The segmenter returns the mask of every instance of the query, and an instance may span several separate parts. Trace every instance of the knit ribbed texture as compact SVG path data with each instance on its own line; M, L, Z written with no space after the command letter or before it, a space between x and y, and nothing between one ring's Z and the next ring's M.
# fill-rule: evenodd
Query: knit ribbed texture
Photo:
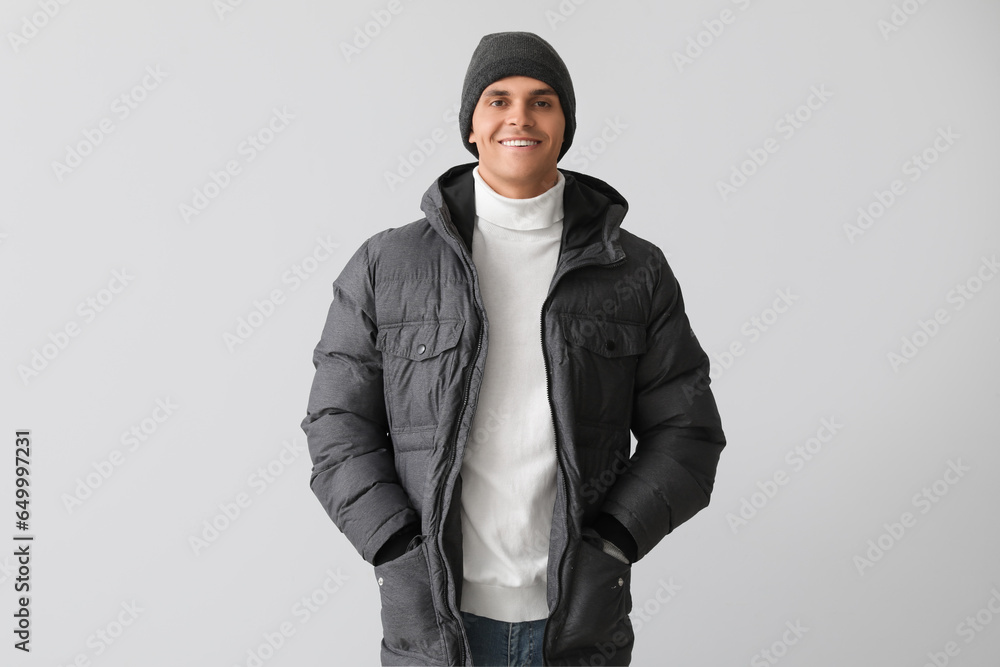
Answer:
M563 195L565 178L561 172L557 184L541 195L524 200L502 197L488 186L475 168L476 216L472 252L490 325L484 374L462 469L463 584L461 610L501 621L516 622L544 619L548 614L546 593L548 549L556 482L555 434L547 394L547 382L541 348L540 314L558 259L563 223Z

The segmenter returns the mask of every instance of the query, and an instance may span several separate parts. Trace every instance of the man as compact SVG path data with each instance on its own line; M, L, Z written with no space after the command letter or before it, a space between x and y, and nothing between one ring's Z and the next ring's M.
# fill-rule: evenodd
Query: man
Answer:
M459 131L477 161L449 169L424 193L421 220L374 234L354 253L333 285L334 298L314 359L316 371L303 425L314 464L309 484L335 523L373 568L382 599L383 665L529 665L629 664L634 637L629 619L631 566L674 529L708 504L725 439L708 379L709 361L690 328L678 283L659 248L619 227L629 205L617 191L597 178L555 167L575 134L575 97L569 72L550 44L532 33L512 32L484 36L471 59L463 87ZM630 457L630 429L638 443Z

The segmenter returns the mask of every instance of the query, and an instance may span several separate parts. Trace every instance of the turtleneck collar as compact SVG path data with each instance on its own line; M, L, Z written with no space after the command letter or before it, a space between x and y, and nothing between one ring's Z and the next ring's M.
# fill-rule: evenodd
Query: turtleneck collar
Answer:
M550 189L535 197L524 199L514 199L503 196L494 191L483 179L477 166L472 170L475 182L475 199L476 215L497 226L515 230L529 230L546 228L563 219L563 195L565 183L565 176L558 171L558 181Z

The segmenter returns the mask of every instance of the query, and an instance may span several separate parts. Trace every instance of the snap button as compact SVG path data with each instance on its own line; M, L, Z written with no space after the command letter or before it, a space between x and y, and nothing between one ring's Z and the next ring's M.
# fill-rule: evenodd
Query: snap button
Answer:
M618 584L620 587L623 586L624 582L623 578L619 578L618 580Z
M606 340L605 344L605 348L610 351L614 350L616 346L614 341L609 339L610 340Z
M423 344L419 344L417 348L417 354L422 354L426 351L426 346Z
M378 579L378 585L381 586L383 585L383 579L384 578L380 577Z

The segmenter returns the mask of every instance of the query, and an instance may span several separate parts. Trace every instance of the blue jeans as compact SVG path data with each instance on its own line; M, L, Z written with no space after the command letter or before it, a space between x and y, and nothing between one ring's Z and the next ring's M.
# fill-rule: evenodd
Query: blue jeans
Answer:
M544 664L542 658L542 646L546 619L516 623L503 622L462 611L461 615L471 647L473 664L477 667L540 667Z

